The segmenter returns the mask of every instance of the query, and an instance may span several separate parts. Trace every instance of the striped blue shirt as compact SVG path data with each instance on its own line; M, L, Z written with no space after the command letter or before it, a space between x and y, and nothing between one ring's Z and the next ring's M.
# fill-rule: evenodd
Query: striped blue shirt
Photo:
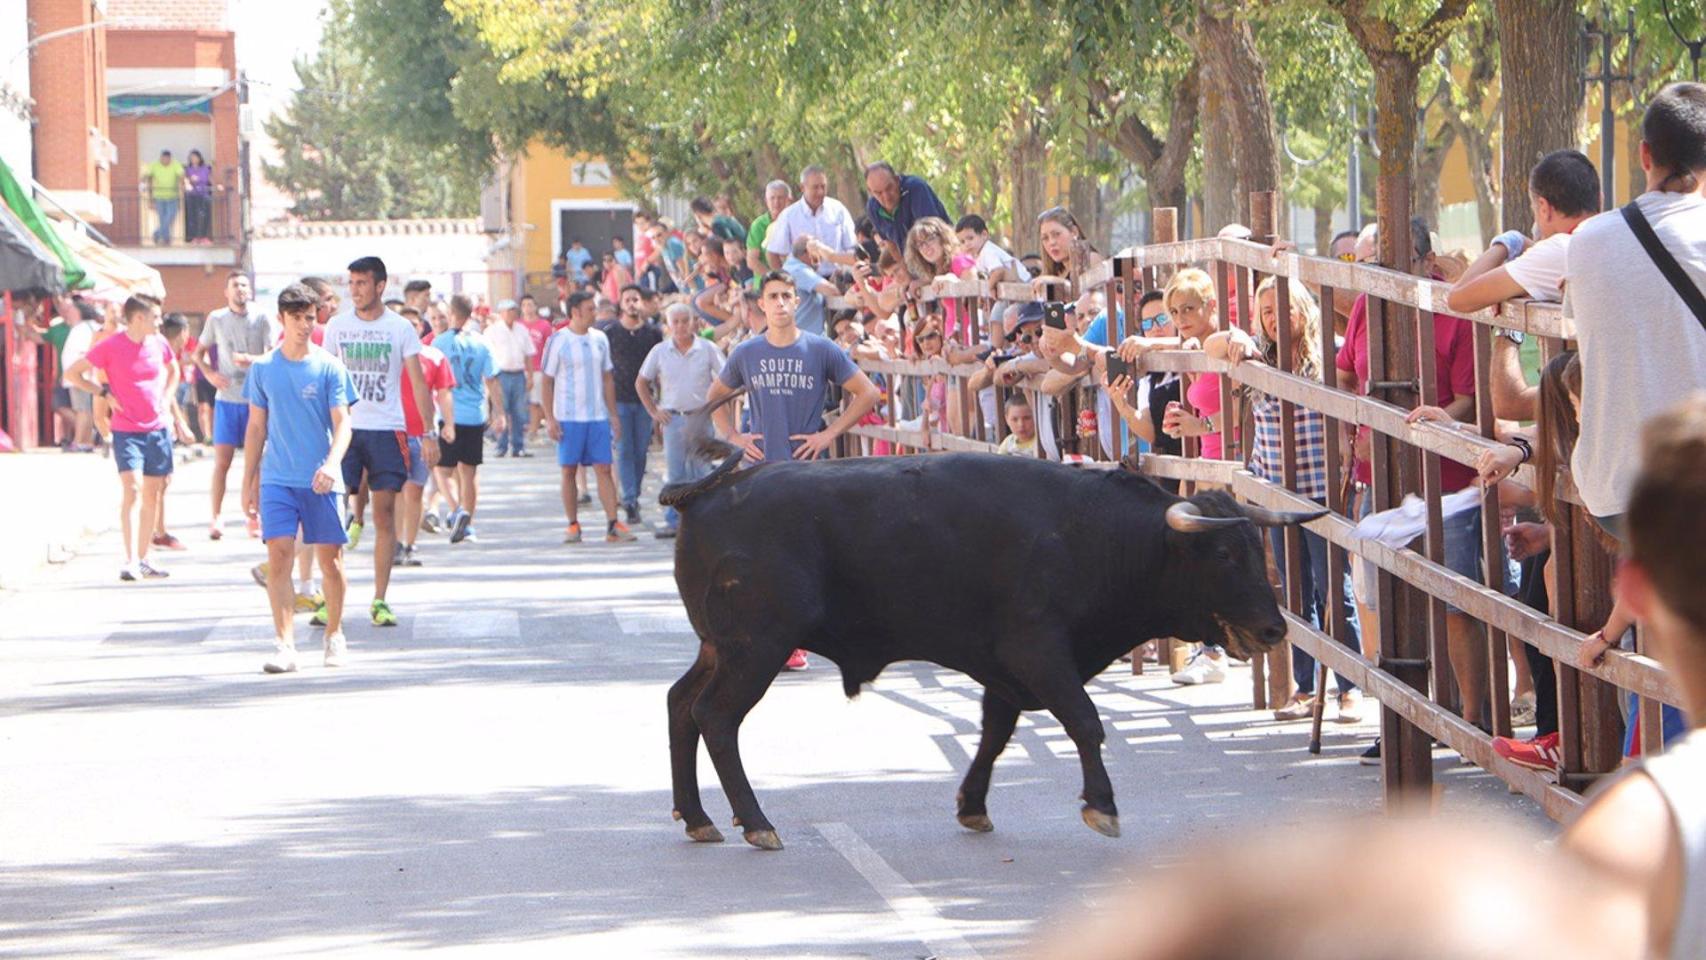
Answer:
M540 372L554 380L554 413L557 420L564 422L594 422L608 420L610 415L605 402L604 379L613 369L609 341L602 331L590 328L586 334L577 334L566 327L555 332L547 342Z

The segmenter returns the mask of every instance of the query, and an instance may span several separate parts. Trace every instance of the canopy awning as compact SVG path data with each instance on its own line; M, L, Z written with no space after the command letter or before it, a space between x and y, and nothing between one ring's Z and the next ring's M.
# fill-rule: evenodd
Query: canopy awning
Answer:
M5 162L0 159L0 199L40 242L50 250L62 266L65 286L76 289L86 288L88 284L84 268L72 254L28 190L21 185Z
M77 260L83 264L94 288L85 294L92 298L118 303L135 294L144 294L164 298L165 291L161 275L158 270L113 248L105 246L79 230L76 225L65 221L52 221L57 233Z
M59 292L65 289L64 271L60 262L5 205L0 204L0 289L9 291L40 290Z

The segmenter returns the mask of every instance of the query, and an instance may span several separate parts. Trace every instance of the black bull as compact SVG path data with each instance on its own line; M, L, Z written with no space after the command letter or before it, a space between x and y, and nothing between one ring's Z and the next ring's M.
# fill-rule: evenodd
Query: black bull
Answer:
M694 841L721 841L700 801L695 760L701 735L746 841L767 850L782 846L746 778L737 743L739 726L797 647L835 662L849 697L894 661L923 660L965 673L983 685L981 742L958 794L958 820L973 831L993 828L984 805L993 764L1011 736L1020 710L1048 709L1078 748L1083 774L1083 818L1094 830L1117 837L1117 809L1100 750L1105 732L1084 683L1137 644L1158 636L1217 643L1242 660L1282 641L1286 626L1271 592L1256 526L1303 522L1321 514L1278 514L1238 504L1221 491L1182 499L1127 471L1080 470L1030 458L948 453L936 456L770 464L736 473L734 456L703 481L667 488L661 500L682 512L675 562L676 582L700 644L697 660L667 694L675 812Z

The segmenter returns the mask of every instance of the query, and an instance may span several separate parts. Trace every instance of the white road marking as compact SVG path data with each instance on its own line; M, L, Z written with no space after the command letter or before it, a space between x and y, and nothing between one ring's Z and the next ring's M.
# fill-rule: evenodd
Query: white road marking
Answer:
M917 939L926 945L939 960L981 960L981 955L942 918L926 897L896 871L844 822L814 823L815 829L864 877Z
M629 609L615 611L615 616L621 629L624 634L689 634L693 632L691 624L684 610L641 610Z
M413 619L415 640L494 641L517 640L520 635L518 614L512 610L459 610L446 612L436 612L426 616L417 616Z

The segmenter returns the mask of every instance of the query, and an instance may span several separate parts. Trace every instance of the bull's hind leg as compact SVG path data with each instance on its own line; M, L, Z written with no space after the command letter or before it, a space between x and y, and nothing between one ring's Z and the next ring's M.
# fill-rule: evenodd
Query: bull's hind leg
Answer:
M1062 724L1078 751L1082 769L1084 806L1081 811L1085 824L1108 837L1119 837L1118 817L1111 784L1100 753L1105 731L1091 699L1079 680L1076 669L1067 657L1045 653L1051 649L1065 649L1063 642L1059 647L1037 643L1022 651L1011 666L1014 674Z
M702 642L697 659L688 670L670 689L667 697L674 808L674 817L685 822L687 835L697 842L721 842L723 838L703 809L697 779L697 753L700 731L691 714L692 705L714 674L716 662L714 647Z
M987 814L986 799L994 762L1003 751L1014 731L1019 713L1019 708L986 687L982 699L982 727L979 747L960 786L957 798L957 817L962 826L978 832L987 832L994 829Z
M790 643L759 655L746 648L736 659L728 649L721 650L718 664L709 682L691 707L692 719L698 726L734 814L734 823L743 829L744 839L751 845L768 850L781 850L782 845L772 825L763 814L748 780L739 754L738 731L745 716L763 695L781 668L794 644Z

